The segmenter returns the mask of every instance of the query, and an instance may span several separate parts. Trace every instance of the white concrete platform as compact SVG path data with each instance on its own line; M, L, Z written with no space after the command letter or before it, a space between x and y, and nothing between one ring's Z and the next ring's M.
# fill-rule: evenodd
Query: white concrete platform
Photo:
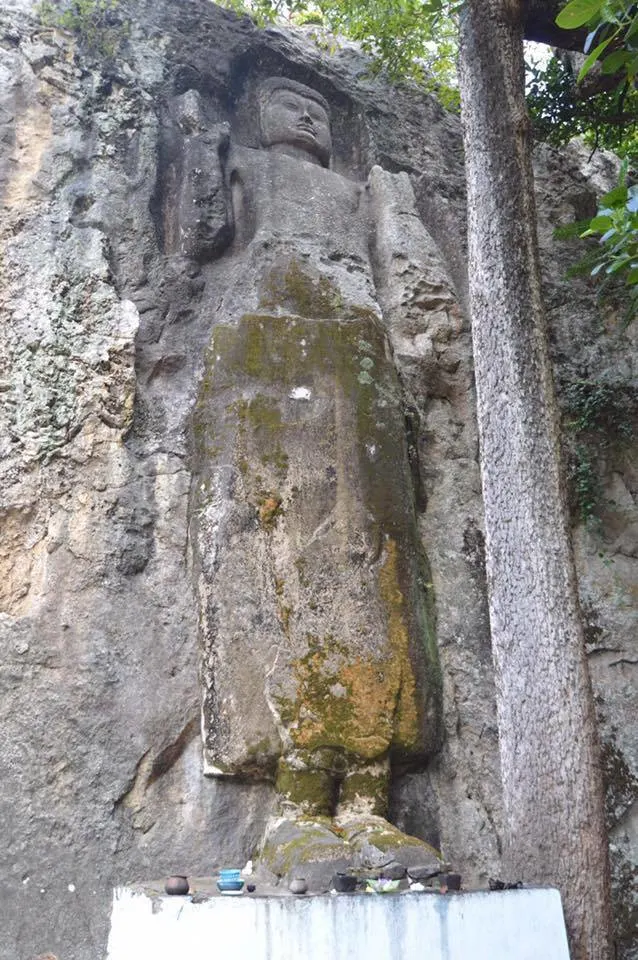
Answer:
M425 893L332 895L303 897L216 896L194 904L190 897L167 897L141 887L123 887L115 890L107 960L218 960L360 960L570 960L560 898L556 890L544 888L451 894Z

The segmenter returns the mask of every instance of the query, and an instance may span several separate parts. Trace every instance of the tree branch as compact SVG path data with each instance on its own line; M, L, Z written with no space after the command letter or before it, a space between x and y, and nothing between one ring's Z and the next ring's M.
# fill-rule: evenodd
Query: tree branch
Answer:
M524 21L524 31L525 39L548 44L567 50L575 50L582 51L588 31L584 28L572 31L567 31L557 26L555 22L556 17L561 8L565 5L563 0L527 0L523 3Z

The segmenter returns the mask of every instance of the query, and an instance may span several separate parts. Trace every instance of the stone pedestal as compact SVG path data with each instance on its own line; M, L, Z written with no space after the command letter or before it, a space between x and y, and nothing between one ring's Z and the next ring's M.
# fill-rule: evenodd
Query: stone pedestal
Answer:
M263 960L409 960L570 960L560 899L557 890L541 888L489 893L481 892L442 895L438 893L354 894L309 897L241 895L237 897L205 896L168 897L142 887L124 887L115 890L107 960L210 960L220 956Z

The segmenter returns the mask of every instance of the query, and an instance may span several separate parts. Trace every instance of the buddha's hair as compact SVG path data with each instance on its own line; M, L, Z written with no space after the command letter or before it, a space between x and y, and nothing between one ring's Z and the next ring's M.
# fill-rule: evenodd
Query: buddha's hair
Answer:
M323 108L330 118L330 107L326 99L319 93L310 87L286 77L275 76L267 79L260 85L258 92L258 98L261 105L265 104L275 92L282 89L291 91L314 100Z

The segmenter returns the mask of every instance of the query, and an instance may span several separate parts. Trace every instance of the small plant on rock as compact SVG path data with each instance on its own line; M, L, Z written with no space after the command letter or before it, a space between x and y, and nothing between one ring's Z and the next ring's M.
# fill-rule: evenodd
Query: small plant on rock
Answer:
M602 483L598 463L610 450L614 443L622 443L631 439L633 432L632 418L635 407L634 399L628 389L603 378L576 378L565 386L563 396L566 413L565 425L567 430L568 455L568 477L580 520L591 528L595 528L599 523L598 515L602 501Z
M115 57L127 32L126 25L117 18L118 0L42 0L37 8L37 13L41 21L46 25L73 33L87 52L105 59L111 59Z

